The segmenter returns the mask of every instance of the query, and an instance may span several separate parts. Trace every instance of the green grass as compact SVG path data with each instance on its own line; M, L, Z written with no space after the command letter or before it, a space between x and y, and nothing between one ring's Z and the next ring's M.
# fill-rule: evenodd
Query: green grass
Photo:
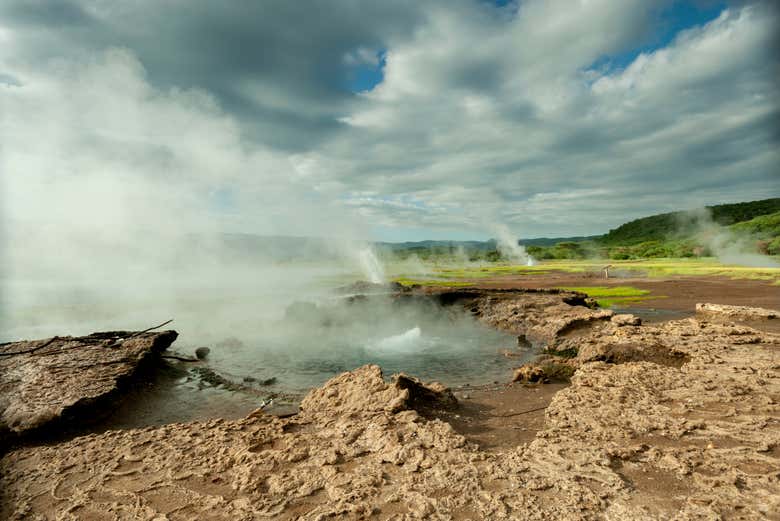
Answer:
M614 306L616 304L626 304L656 298L662 298L664 297L649 296L651 291L627 286L616 286L612 287L602 286L586 286L584 287L562 287L566 290L582 292L595 299L599 306L605 308Z
M780 279L780 268L758 268L723 264L712 258L698 258L696 259L658 259L617 261L613 260L556 260L546 261L537 267L549 270L575 273L588 272L600 272L601 268L608 264L612 265L612 271L620 270L635 272L637 276L660 277L677 275L700 276L721 276L736 279L750 279L771 281L776 284Z
M712 258L666 259L626 260L621 261L600 259L580 260L546 260L534 266L514 265L499 263L477 266L464 266L433 264L425 264L425 273L403 273L403 268L393 270L391 264L388 268L389 273L395 271L395 280L405 285L414 284L437 286L466 286L487 278L542 275L556 272L571 273L601 273L601 269L608 264L612 265L611 273L624 272L629 276L658 278L674 276L717 276L735 279L765 280L772 284L780 286L780 268L758 268L723 264ZM637 298L643 295L625 295L593 298Z
M398 277L393 279L393 281L407 287L415 285L425 286L448 287L462 287L471 286L471 283L463 281L454 281L435 279L418 279L403 277Z
M583 287L563 287L563 289L585 293L594 298L605 297L634 297L646 295L650 293L650 291L636 288L629 286L616 286L612 287L604 286L585 286Z

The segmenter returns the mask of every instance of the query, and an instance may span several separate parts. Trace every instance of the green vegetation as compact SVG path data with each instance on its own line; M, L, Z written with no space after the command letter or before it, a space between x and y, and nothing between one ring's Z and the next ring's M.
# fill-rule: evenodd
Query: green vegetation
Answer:
M674 275L730 277L736 279L761 279L780 286L780 268L755 268L722 263L715 259L710 248L737 254L750 253L780 256L780 198L708 207L700 212L677 212L657 215L631 221L602 236L592 237L572 237L564 239L536 239L528 242L528 253L541 262L536 266L515 265L508 262L497 249L495 241L428 241L398 244L382 243L378 248L395 280L405 285L466 286L481 279L509 276L531 276L555 271L600 273L605 264L610 263L614 272L623 271L625 276L665 277ZM604 306L652 297L641 294L613 294L594 294Z
M736 279L753 279L773 281L780 284L780 268L758 268L723 264L712 258L678 259L655 259L616 261L610 261L613 271L619 271L634 272L636 276L663 277L675 275L706 276L721 276ZM541 267L551 270L567 272L599 272L604 262L603 260L593 261L558 261L546 261Z
M708 207L698 212L676 212L656 215L634 220L624 224L604 235L589 240L560 242L552 246L529 246L527 251L537 259L564 259L573 260L591 258L621 260L659 258L685 258L704 257L714 255L709 246L713 235L721 235L721 242L739 242L747 252L775 255L780 255L780 198Z
M664 241L677 231L689 227L697 217L695 213L687 212L674 212L646 217L628 222L609 232L597 240L604 245L617 245L628 246L650 241ZM750 220L756 217L780 211L780 198L773 198L764 200L732 204L712 206L705 209L714 223L724 226Z
M434 279L418 279L403 277L398 277L393 279L392 281L408 287L416 285L425 286L448 287L464 287L472 285L470 282Z
M761 253L772 255L780 255L780 211L769 214L759 216L747 221L739 222L730 226L729 229L734 232L743 235L749 235L758 240L758 248Z
M388 271L398 274L394 280L404 285L467 286L486 278L498 278L506 276L534 276L553 272L584 273L599 273L607 261L611 264L613 273L622 273L626 276L649 277L665 277L677 275L696 276L720 276L735 279L745 279L766 280L780 286L780 268L758 268L723 264L712 258L652 259L615 261L595 260L547 260L535 266L518 266L503 264L472 266L457 266L426 263L423 267L425 273L401 273L403 266L388 265ZM647 297L640 294L607 295L597 294L596 298L607 299L628 297L640 300Z
M602 286L589 286L587 287L567 287L561 288L571 291L576 291L584 293L595 299L600 307L610 307L616 304L625 304L651 298L664 298L656 296L652 297L647 297L651 291L636 288L629 286L616 286L612 287Z

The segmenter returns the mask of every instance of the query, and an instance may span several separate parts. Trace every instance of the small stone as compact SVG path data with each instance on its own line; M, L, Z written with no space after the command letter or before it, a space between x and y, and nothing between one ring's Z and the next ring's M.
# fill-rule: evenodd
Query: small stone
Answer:
M243 378L243 381L249 383L256 382L257 380L255 377L247 376Z
M467 393L464 393L460 396L464 399L469 399L470 397L471 396Z
M211 350L207 347L200 347L196 349L195 354L198 359L202 360L206 358L209 354Z
M611 322L618 326L638 326L642 324L641 318L631 314L618 314L611 317Z

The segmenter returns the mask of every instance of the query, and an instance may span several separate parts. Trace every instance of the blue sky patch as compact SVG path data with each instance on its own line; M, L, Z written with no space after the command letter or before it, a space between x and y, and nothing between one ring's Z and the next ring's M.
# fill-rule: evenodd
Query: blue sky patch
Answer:
M386 64L386 49L376 52L377 63L360 63L349 67L347 75L347 87L353 92L357 93L370 91L384 79L384 68Z
M719 1L711 1L677 0L665 9L659 11L656 15L656 24L654 32L646 44L612 55L606 55L599 58L586 69L604 70L608 72L625 69L642 53L651 53L669 45L681 31L695 27L705 25L718 17L727 6L727 2Z

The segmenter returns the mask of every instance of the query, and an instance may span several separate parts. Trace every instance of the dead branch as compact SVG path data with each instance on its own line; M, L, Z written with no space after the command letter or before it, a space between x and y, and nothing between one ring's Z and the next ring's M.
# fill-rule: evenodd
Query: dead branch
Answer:
M50 345L57 340L61 338L57 336L54 336L42 345L29 349L23 351L7 352L0 352L0 356L11 356L24 354L28 354L39 350Z

